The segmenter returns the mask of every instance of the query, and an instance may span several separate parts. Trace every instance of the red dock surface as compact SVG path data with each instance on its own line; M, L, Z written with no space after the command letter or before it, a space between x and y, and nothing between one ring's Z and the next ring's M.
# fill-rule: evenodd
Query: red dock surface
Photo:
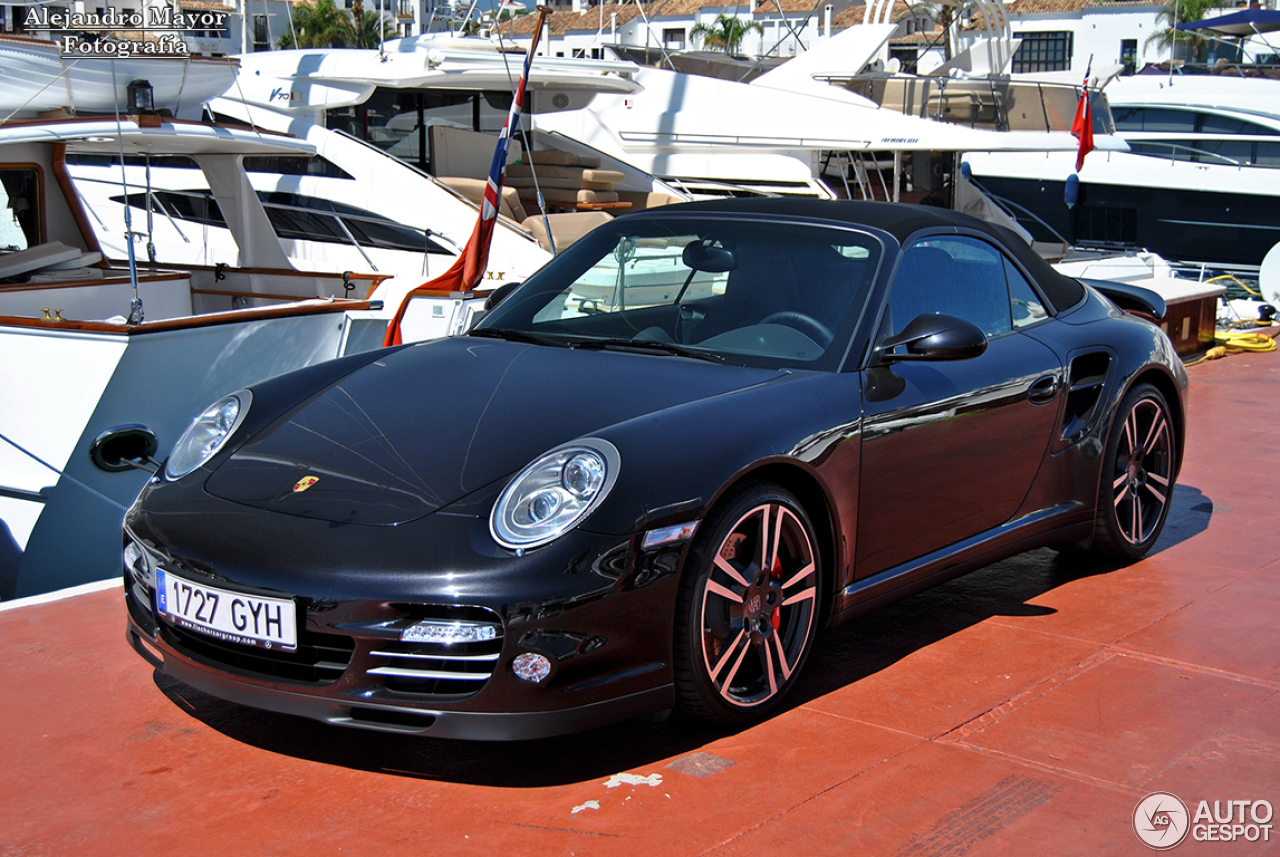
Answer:
M1194 817L1202 800L1245 817L1233 842L1203 823L1172 851L1179 855L1280 855L1280 819L1248 827L1280 799L1280 354L1246 354L1194 367L1188 452L1171 519L1154 554L1118 570L1071 563L1044 549L997 564L823 634L788 710L755 728L718 732L680 722L632 723L560 739L489 745L395 736L351 730L235 707L158 675L125 645L123 599L117 588L0 609L4 798L0 805L0 856L21 855L571 855L1130 855L1148 853L1132 827L1135 806L1153 791L1176 794Z

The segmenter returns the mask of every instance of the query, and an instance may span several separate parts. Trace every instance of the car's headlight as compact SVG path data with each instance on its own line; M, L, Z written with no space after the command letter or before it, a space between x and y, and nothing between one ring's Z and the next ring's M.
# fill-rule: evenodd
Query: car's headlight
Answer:
M252 394L247 390L242 390L224 397L204 411L183 434L176 443L168 459L165 470L167 477L176 480L198 468L218 451L244 420L252 400Z
M584 520L604 499L615 484L620 464L620 456L613 444L598 438L588 438L554 449L540 457L519 473L501 494L490 516L490 533L498 543L510 549L527 549L551 542Z

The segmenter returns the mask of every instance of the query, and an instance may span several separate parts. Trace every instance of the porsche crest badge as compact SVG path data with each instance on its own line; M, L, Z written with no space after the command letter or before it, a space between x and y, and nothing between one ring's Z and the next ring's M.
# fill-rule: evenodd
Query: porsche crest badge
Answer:
M314 485L320 479L317 477L308 475L302 478L293 486L292 491L296 493L305 491Z

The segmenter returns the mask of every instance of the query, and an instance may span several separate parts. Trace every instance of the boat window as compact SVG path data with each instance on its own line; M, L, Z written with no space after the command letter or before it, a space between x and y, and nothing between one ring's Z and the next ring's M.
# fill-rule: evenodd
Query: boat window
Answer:
M401 160L430 172L426 129L434 124L478 132L497 133L503 127L511 104L511 93L444 90L410 91L379 87L362 105L327 111L327 127L343 131L376 146Z
M1201 132L1208 134L1224 134L1264 136L1280 136L1280 129L1271 128L1264 125L1232 117L1215 114L1203 114Z
M835 368L863 309L883 251L878 239L857 230L779 223L668 218L654 221L630 220L594 231L533 277L496 309L483 325L561 338L571 345L590 346L593 341L640 342L659 350L664 346L714 354L730 362L774 367L789 365Z
M1193 160L1210 163L1220 163L1225 160L1246 165L1252 162L1254 144L1248 140L1211 140L1193 141L1199 151Z
M1280 165L1280 142L1259 142L1256 146L1255 164L1262 166L1276 167Z
M352 240L364 247L452 255L452 251L419 231L360 208L294 193L259 191L258 195L278 238L350 245ZM226 228L226 222L216 202L207 190L161 190L151 194L153 211L157 214L210 226ZM129 194L129 201L132 206L145 210L147 203L145 192ZM119 204L125 197L117 194L111 199Z
M43 213L41 209L40 174L34 167L7 167L0 167L0 250L24 250L43 242Z
M150 156L127 155L123 162L128 166L176 169L201 170L192 157L181 155ZM65 158L67 165L80 166L119 167L121 161L119 155L81 153L68 151Z
M248 172L258 172L279 175L317 176L353 180L353 176L332 162L318 155L305 156L276 155L274 156L244 156L243 161L244 169Z
M354 178L336 165L319 155L271 155L267 156L244 156L243 161L245 171L279 175L316 176L349 179ZM181 169L203 172L192 157L175 155L146 157L130 155L125 157L125 165L132 167L150 167L154 169ZM118 155L76 153L68 152L66 162L73 166L118 167L120 162Z
M1165 108L1141 107L1118 107L1113 105L1111 109L1117 131L1136 132L1140 131L1157 132L1195 133L1197 124L1197 114L1193 111Z

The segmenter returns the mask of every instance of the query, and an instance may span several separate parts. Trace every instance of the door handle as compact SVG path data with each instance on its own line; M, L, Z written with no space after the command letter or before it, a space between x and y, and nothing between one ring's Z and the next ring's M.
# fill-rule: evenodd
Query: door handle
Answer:
M1046 404L1054 400L1059 387L1059 380L1057 374L1042 377L1033 382L1028 391L1028 399L1034 404Z

